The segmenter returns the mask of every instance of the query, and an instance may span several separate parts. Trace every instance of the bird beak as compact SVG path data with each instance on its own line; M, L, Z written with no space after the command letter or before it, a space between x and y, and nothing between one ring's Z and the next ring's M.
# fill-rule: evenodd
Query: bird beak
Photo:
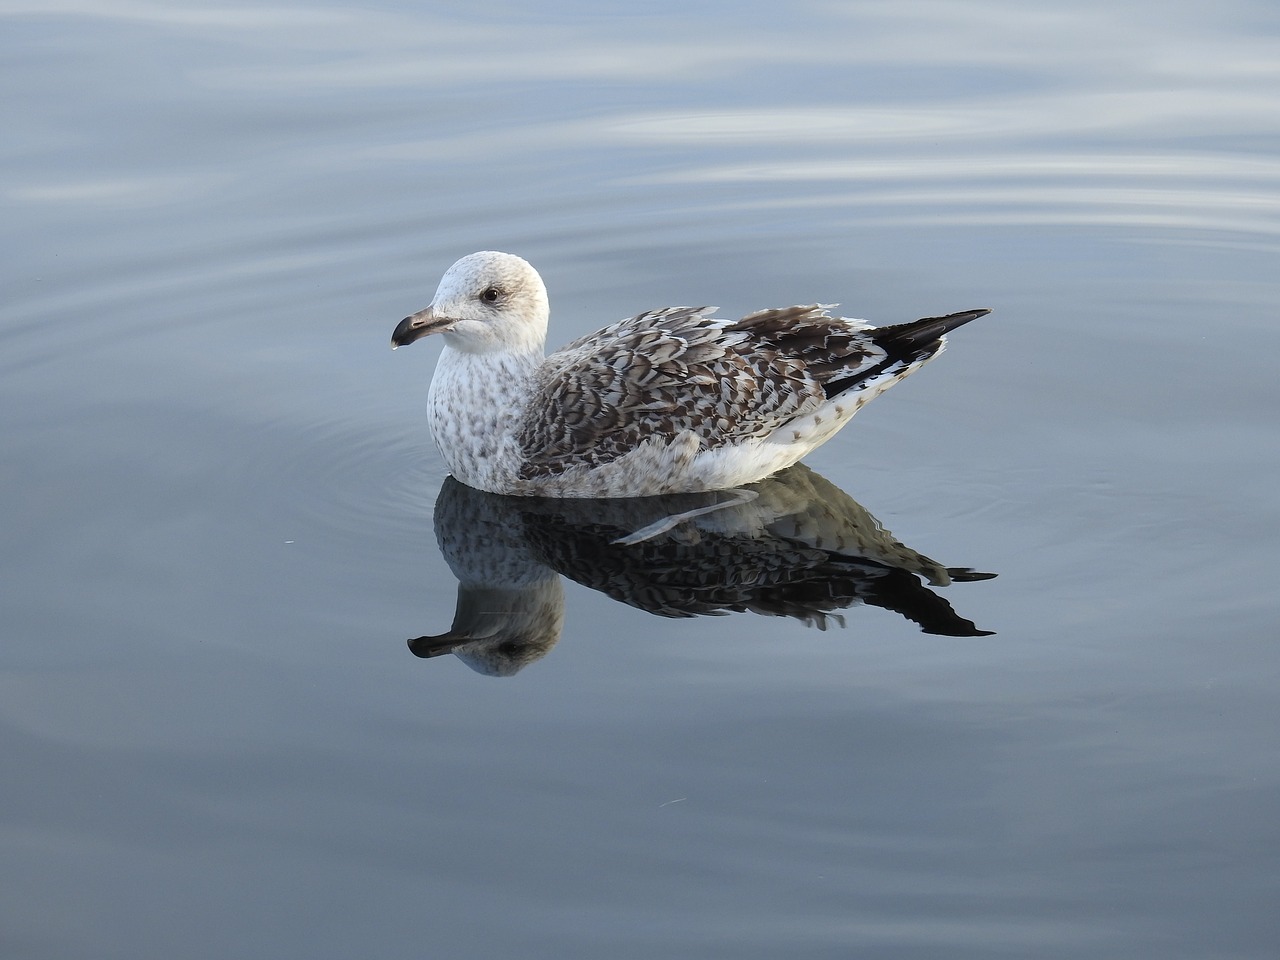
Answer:
M462 634L448 633L434 636L430 635L407 640L410 651L419 658L431 658L451 653L457 647L471 641L470 637Z
M392 349L405 345L426 336L451 329L454 321L441 317L437 317L430 305L423 310L405 318L396 326L391 338Z

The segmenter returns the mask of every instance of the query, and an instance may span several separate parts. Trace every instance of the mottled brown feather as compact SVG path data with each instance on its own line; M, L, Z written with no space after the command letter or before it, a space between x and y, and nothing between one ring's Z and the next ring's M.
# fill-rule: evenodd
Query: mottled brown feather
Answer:
M823 305L810 305L758 311L734 322L712 318L713 308L674 307L641 314L579 339L548 357L518 430L518 441L524 461L519 474L525 479L556 475L577 464L596 466L620 458L654 434L670 439L687 430L696 435L706 450L769 435L793 419L816 411L829 399L825 386L836 377L847 384L885 359L885 353L868 340L861 323L830 317Z

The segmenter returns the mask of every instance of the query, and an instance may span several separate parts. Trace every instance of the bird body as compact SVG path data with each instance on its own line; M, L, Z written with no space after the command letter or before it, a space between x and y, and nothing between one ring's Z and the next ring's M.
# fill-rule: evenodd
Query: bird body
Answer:
M466 485L494 493L562 497L631 497L725 489L753 482L793 464L835 434L864 404L941 352L947 331L989 312L981 309L877 329L860 320L829 316L827 305L810 305L758 311L736 321L714 317L714 307L673 307L652 311L615 323L544 356L549 307L543 280L527 262L510 254L485 251L462 258L446 272L429 308L402 320L391 337L395 347L439 331L446 342L429 391L428 422L450 472Z

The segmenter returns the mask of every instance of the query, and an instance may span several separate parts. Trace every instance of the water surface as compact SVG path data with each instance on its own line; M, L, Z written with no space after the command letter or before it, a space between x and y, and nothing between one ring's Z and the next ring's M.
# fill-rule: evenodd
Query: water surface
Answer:
M0 748L6 760L0 948L11 957L777 957L1274 957L1280 836L1275 566L1280 269L1280 23L1271 4L1019 4L675 5L266 6L1 1L4 262L0 362L0 476L6 494ZM791 615L661 616L562 575L563 621L554 648L508 678L487 676L454 655L415 659L404 641L450 628L458 584L432 518L446 474L425 430L425 397L436 345L391 353L387 337L457 256L487 247L525 255L549 283L555 343L656 305L713 302L727 315L796 302L830 302L879 324L985 305L996 312L956 333L946 356L872 405L807 464L908 546L940 564L1000 574L934 591L987 636L942 636L881 605L849 604L822 631Z

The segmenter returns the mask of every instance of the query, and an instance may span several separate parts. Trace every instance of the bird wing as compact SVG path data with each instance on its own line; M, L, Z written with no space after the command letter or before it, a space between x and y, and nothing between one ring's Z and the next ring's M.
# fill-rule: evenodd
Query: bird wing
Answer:
M867 337L861 322L829 317L824 306L813 305L761 311L735 321L713 318L714 308L671 307L640 314L575 341L546 358L517 434L524 462L520 474L526 479L555 475L577 464L601 465L621 457L651 437L674 437L688 430L708 449L768 435L791 419L818 410L828 399L823 385L837 376L845 379L884 356Z

